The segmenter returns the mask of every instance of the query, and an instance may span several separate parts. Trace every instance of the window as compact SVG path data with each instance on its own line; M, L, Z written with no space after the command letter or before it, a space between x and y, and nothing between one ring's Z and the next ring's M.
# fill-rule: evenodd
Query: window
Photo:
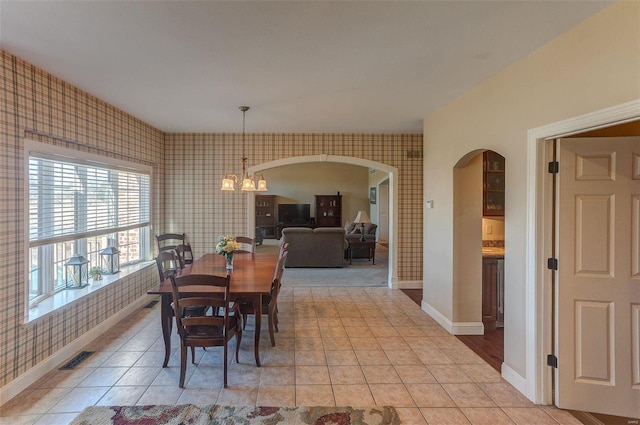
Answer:
M120 250L120 265L124 266L145 260L148 256L150 235L150 167L142 166L35 142L27 141L25 145L28 193L28 290L29 305L35 305L41 300L65 288L65 264L74 254L80 254L89 260L89 268L96 266L102 267L100 252L111 245Z

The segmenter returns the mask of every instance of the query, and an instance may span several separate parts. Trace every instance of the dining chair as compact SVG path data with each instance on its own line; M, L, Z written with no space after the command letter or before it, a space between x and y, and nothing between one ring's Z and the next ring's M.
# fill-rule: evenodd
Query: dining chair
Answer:
M179 262L174 251L172 250L168 250L166 251L160 252L156 258L156 263L159 274L160 282L162 282L171 276L177 275L180 267ZM200 306L191 306L185 309L185 314L191 316L205 316L209 307L202 305ZM171 315L175 315L174 307L172 304L171 309ZM192 353L193 355L195 350L192 346Z
M176 233L164 233L166 234L156 235L158 251L159 252L170 250L175 250L177 245L184 245L186 238L184 233L180 234Z
M272 347L275 347L275 338L274 331L278 333L277 300L281 287L281 281L284 269L284 265L289 251L284 250L278 260L276 266L269 295L264 295L262 298L262 313L268 315L269 334ZM249 314L256 314L255 309L252 302L240 301L240 311L243 316L243 330L246 325L247 319Z
M192 250L191 246L188 242L187 244L181 244L177 245L175 249L182 268L184 268L186 265L193 264L194 259Z
M236 236L236 241L241 245L240 249L236 250L235 253L250 253L254 258L255 254L256 244L255 238L251 238L243 236Z
M181 365L179 383L179 388L184 388L187 357L187 347L192 347L192 363L196 364L193 347L204 347L224 346L224 376L223 380L224 388L227 388L228 352L228 341L236 336L236 362L238 362L239 351L242 335L242 318L237 302L230 297L230 276L201 275L193 274L192 275L178 276L170 275L171 285L177 328L181 343ZM184 314L186 308L203 305L219 311L221 315L203 316L189 316ZM196 288L200 287L200 291L206 292L206 288L222 288L223 292L219 293L192 295L194 293L183 293L180 289L187 286Z

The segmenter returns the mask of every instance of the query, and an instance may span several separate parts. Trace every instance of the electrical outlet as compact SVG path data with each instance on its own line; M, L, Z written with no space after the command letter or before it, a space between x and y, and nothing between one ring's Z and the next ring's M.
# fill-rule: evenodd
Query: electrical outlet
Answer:
M492 234L492 225L487 225L486 228L486 234Z

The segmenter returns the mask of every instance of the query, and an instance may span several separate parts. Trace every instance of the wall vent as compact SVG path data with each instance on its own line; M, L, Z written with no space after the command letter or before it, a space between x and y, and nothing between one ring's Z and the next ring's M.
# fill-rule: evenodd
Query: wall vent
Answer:
M66 364L59 368L59 370L71 370L76 368L76 367L90 356L96 352L90 351L82 351L68 362Z
M422 159L423 157L423 151L421 150L407 150L407 159Z

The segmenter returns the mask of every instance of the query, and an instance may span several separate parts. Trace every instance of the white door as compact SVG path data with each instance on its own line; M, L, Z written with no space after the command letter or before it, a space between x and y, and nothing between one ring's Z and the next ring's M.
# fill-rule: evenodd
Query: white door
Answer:
M556 341L558 364L556 379L556 405L563 408L638 418L640 411L640 138L621 138L561 139L559 143L560 172L559 176L558 255L559 265L556 294L557 328Z

